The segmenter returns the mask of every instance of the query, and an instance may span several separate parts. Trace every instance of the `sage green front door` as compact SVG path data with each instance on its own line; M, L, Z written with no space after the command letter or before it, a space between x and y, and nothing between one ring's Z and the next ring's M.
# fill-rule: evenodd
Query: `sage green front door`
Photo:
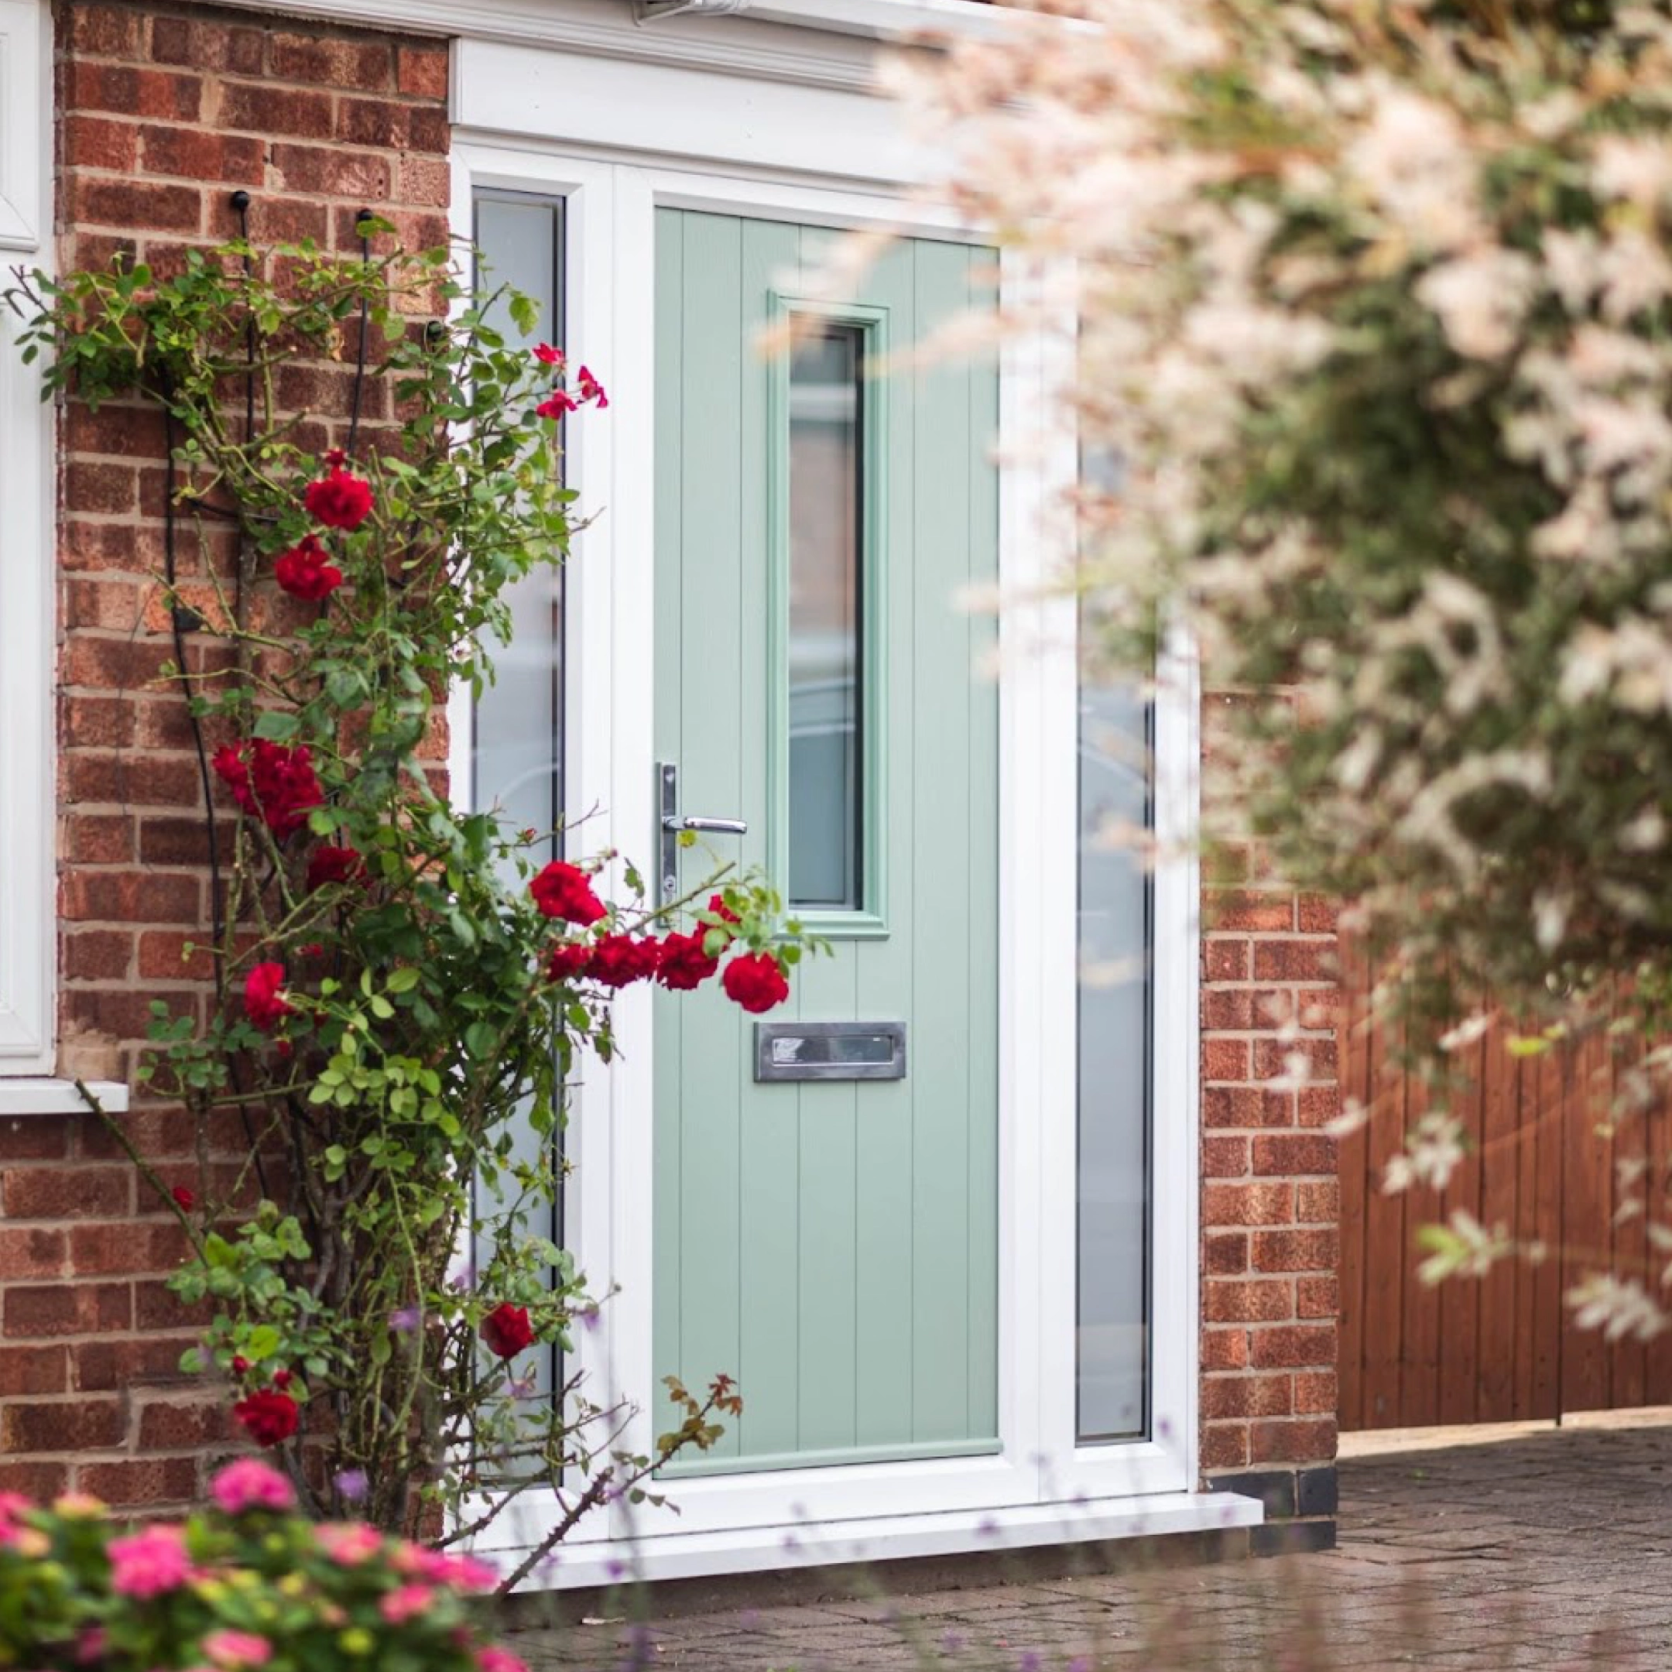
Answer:
M997 962L999 957L997 691L988 663L993 622L958 609L958 593L996 574L998 378L991 364L929 363L878 371L946 319L984 302L992 252L929 239L900 243L840 305L806 299L827 230L666 208L657 220L655 721L657 760L675 768L681 814L746 821L747 835L716 835L678 857L678 888L694 887L718 858L761 867L835 948L794 971L792 1000L763 1020L903 1026L904 1078L756 1080L757 1023L711 987L655 1000L654 1369L699 1386L720 1371L737 1379L746 1407L713 1456L670 1473L973 1454L997 1449ZM773 322L794 325L794 354L766 356L757 338ZM794 1038L765 1048L796 1061Z

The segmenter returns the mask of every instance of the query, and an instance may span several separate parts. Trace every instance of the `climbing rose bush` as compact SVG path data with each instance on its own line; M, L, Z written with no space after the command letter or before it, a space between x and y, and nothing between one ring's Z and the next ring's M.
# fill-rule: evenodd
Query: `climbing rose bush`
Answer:
M526 1672L520 1659L482 1639L480 1598L496 1583L492 1569L465 1556L441 1553L384 1535L363 1522L316 1524L297 1514L297 1495L287 1478L262 1462L247 1458L223 1468L210 1483L211 1507L183 1522L125 1530L96 1499L74 1494L39 1509L18 1494L0 1494L0 1666L90 1668L97 1672L157 1672L169 1668L303 1672L336 1666L410 1667L432 1672Z
M895 66L895 81L958 159L952 190L964 212L996 229L1029 300L1006 318L1060 339L1053 417L1073 428L1088 467L1073 499L1083 559L1062 584L1080 596L1092 678L1151 678L1166 644L1195 648L1208 692L1204 833L1243 877L1251 838L1282 880L1351 907L1347 925L1377 973L1381 1029L1438 1081L1458 1072L1501 1004L1535 1053L1630 1006L1651 1047L1616 1066L1621 1098L1596 1114L1629 1127L1665 1091L1672 944L1672 8L1596 0L1310 0L1026 1L988 36ZM1657 1258L1614 1290L1579 1297L1586 1320L1651 1333L1672 1321L1643 1288L1660 1285L1672 1230L1654 1225ZM1464 1149L1438 1099L1390 1180L1442 1185ZM1436 1244L1437 1269L1488 1263L1508 1246L1495 1232L1461 1222Z
M305 1510L447 1542L475 1537L521 1492L563 1481L562 1515L504 1582L514 1586L596 1504L646 1498L649 1475L682 1446L708 1447L741 1404L721 1364L700 1366L702 1397L672 1379L658 1411L673 1424L635 1452L618 1441L627 1411L598 1409L573 1374L552 1384L576 1320L599 1315L572 1256L549 1237L565 1172L556 1139L572 1074L614 1058L613 997L635 982L714 991L685 1001L763 1009L781 1001L807 941L764 880L719 868L684 900L652 904L633 865L617 853L575 854L564 831L511 830L494 810L457 807L439 770L441 703L451 689L478 694L494 674L484 646L510 640L509 586L567 555L574 495L561 483L557 420L600 422L610 404L602 381L551 345L509 342L493 319L530 331L534 310L525 297L471 294L442 250L344 260L304 247L233 244L165 279L138 265L19 282L25 355L44 357L48 393L156 404L165 413L171 492L159 589L174 613L179 658L164 677L181 691L200 747L211 885L201 945L213 967L213 995L155 1002L150 1086L197 1118L205 1156L224 1148L229 1119L248 1149L242 1168L164 1179L111 1123L192 1247L171 1288L210 1321L184 1364L226 1387L231 1428L280 1464ZM361 382L345 412L289 412L274 394L289 364L350 363L364 351Z

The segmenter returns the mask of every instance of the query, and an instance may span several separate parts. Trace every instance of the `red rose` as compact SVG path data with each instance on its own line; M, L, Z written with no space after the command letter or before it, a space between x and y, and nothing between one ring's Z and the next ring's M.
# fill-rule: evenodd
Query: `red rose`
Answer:
M727 966L721 981L726 995L748 1012L757 1014L770 1009L789 997L789 986L779 961L771 953L762 952L735 957Z
M546 978L553 982L563 982L577 979L586 972L592 958L593 946L588 941L558 943L549 954L546 965Z
M327 475L310 483L304 493L304 503L309 515L326 526L351 531L359 527L373 509L373 494L368 481L342 468L340 463L332 463Z
M237 805L249 816L261 818L281 841L307 822L308 810L323 803L323 792L311 764L311 753L305 744L292 748L259 738L247 744L223 746L213 757L213 770L226 782Z
M716 953L723 951L735 937L734 926L740 925L740 918L726 904L722 895L717 893L711 896L707 909L706 917L720 920L716 922L704 921L704 914L699 914L700 928L696 931L706 945L709 934L719 932L723 937L715 946Z
M285 1369L279 1369L274 1371L272 1378L273 1384L278 1389L287 1389L293 1379L291 1371Z
M564 390L555 389L547 400L539 404L535 410L536 416L543 418L556 419L578 410L580 404Z
M703 946L705 930L689 934L669 933L662 942L656 975L657 981L670 990L692 990L714 975L718 967L718 958L705 953Z
M233 1414L258 1445L265 1447L274 1446L295 1434L298 1426L299 1408L294 1398L281 1391L257 1390L234 1404Z
M253 1024L264 1031L271 1031L284 1015L294 1013L294 1007L286 1001L282 993L285 977L284 967L276 962L262 962L253 967L246 980L244 999L246 1013Z
M235 1355L231 1361L230 1367L234 1374L241 1376L246 1375L251 1367L249 1361L241 1355Z
M532 351L536 359L543 364L559 368L564 365L565 357L562 350L545 343L540 343Z
M317 601L326 597L344 582L341 570L329 562L330 555L314 535L308 534L296 545L280 555L275 564L275 578L282 589L291 595L307 601Z
M479 1333L489 1350L502 1359L509 1359L528 1347L533 1341L534 1337L526 1308L503 1301L483 1319Z
M580 398L583 402L594 401L600 410L607 408L610 404L603 385L596 379L584 364L578 369L577 380Z
M196 1199L194 1193L188 1188L184 1186L176 1186L171 1189L170 1195L173 1201L183 1212L190 1212L195 1206Z
M330 883L345 883L362 879L364 875L364 863L362 857L354 847L321 844L310 858L306 874L306 886L310 892Z
M648 979L656 974L660 953L660 943L652 938L637 939L625 934L609 934L601 938L593 948L588 968L589 977L601 985L618 989L638 981Z
M542 914L549 918L559 918L584 926L597 922L606 915L606 908L598 899L585 873L575 866L562 861L553 861L545 866L531 881L529 890Z

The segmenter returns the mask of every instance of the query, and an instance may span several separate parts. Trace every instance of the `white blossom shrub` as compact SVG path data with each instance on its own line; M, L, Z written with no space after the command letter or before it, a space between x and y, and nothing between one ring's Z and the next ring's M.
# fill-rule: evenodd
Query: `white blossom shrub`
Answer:
M1638 1029L1653 1031L1672 973L1672 6L1649 4L1305 0L1037 0L989 35L900 61L891 73L953 159L955 201L1035 271L1040 310L1072 343L1060 407L1087 456L1118 460L1079 488L1079 590L1096 660L1144 675L1167 631L1188 631L1233 735L1209 758L1203 823L1210 844L1256 840L1292 885L1341 900L1380 980L1376 1003L1436 1065L1483 1001L1506 1008L1534 1050L1633 1001ZM1455 1126L1430 1120L1394 1180L1437 1182L1458 1154ZM1477 1269L1501 1239L1455 1232L1431 1244L1430 1269ZM1625 1294L1633 1334L1667 1323L1637 1289ZM1609 1289L1577 1298L1587 1322L1613 1326Z

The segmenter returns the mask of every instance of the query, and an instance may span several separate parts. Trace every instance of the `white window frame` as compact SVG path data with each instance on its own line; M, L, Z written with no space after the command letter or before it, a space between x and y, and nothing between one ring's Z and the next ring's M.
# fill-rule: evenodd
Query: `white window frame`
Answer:
M0 891L0 1077L49 1075L54 1064L54 890L53 843L55 801L52 695L54 624L53 406L40 399L40 366L22 364L15 340L16 317L7 308L0 332L0 503L6 507L6 588L0 603ZM51 20L44 0L0 0L0 262L6 267L51 268ZM7 1088L0 1082L0 1113L9 1108Z
M630 1561L641 1574L661 1577L1258 1523L1257 1501L1198 1492L1198 878L1194 861L1179 856L1156 875L1151 1440L1080 1446L1075 1437L1077 627L1072 599L1048 597L1044 585L1068 553L1051 545L1044 511L1077 468L1072 445L1032 449L1033 459L1001 474L1001 586L1032 601L1000 616L1000 1452L999 1455L681 1478L678 1516L622 1506L581 1525L544 1583L600 1583ZM579 541L567 579L565 788L570 809L587 811L587 845L644 858L655 822L648 601L654 586L654 497L643 490L654 443L654 219L659 206L844 226L894 225L939 237L975 236L932 208L903 207L899 193L929 161L901 138L893 108L851 90L730 81L720 71L664 62L631 63L461 41L454 49L453 213L455 230L468 239L476 189L560 196L565 202L567 348L605 373L613 402L608 413L570 426L566 476L584 506L605 511ZM652 1387L650 1217L647 1211L653 1115L652 998L628 988L615 1005L625 1052L606 1072L592 1069L569 1126L568 1239L595 1292L615 1292L604 1325L577 1348L594 1399L648 1398ZM1157 701L1158 805L1163 837L1195 826L1198 733L1193 669L1185 658ZM1051 369L1045 344L1011 347L1001 366L1002 452L1027 459ZM510 1558L539 1541L567 1494L531 1490L477 1544L484 1555ZM456 766L469 760L468 703L455 704ZM626 1443L649 1450L653 1415L630 1424Z

